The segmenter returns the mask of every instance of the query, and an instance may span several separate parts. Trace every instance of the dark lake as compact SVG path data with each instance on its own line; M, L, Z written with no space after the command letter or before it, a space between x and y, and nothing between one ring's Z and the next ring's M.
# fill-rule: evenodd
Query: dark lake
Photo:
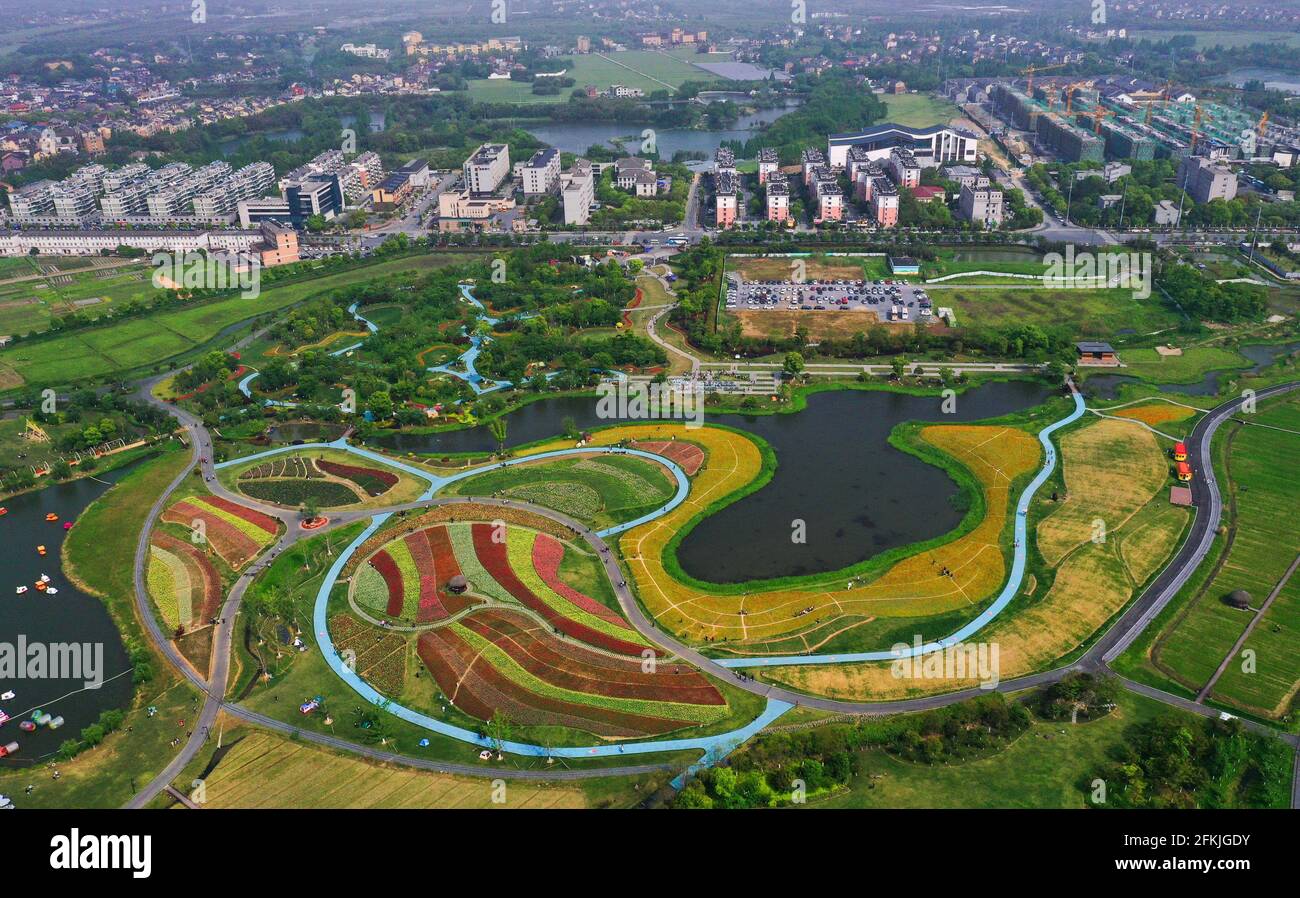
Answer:
M80 592L63 575L60 550L65 537L63 522L74 519L128 471L130 466L92 478L84 478L0 501L9 510L0 520L0 544L6 548L0 561L0 644L15 646L21 634L29 643L103 643L102 677L107 681L98 690L80 691L85 684L83 679L0 679L0 693L13 690L16 698L0 701L0 708L13 718L0 728L0 743L16 741L21 745L15 757L0 760L3 765L31 766L96 719L103 710L126 706L132 694L131 674L108 680L131 667L115 624L99 599ZM65 718L65 724L55 731L44 726L29 734L17 726L35 707ZM59 594L52 596L36 590L33 584L46 573ZM59 514L59 522L46 522L48 512ZM24 595L16 595L17 585L29 587ZM46 556L37 555L38 544L47 547ZM130 565L133 559L125 558L120 563Z
M843 568L895 547L939 536L955 527L963 516L952 503L959 489L945 472L888 445L890 430L901 421L974 421L1040 405L1052 392L1045 384L1030 382L997 382L971 389L958 396L955 415L942 414L939 396L914 396L882 391L841 391L810 395L804 412L770 415L709 415L706 420L744 429L770 442L779 463L773 479L761 489L703 520L682 542L677 553L683 569L693 577L713 582L732 582L817 573ZM508 445L518 445L562 433L564 417L572 417L580 429L611 423L596 416L594 399L568 397L531 403L508 416ZM435 435L390 437L373 442L387 448L419 452L486 452L496 445L484 427ZM805 521L807 538L803 545L792 542L792 521Z

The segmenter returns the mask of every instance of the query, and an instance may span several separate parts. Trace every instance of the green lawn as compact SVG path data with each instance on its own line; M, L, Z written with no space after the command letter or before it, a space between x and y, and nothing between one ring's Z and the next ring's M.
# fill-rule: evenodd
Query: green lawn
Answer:
M592 54L573 57L574 64L565 75L575 80L575 87L562 89L557 96L539 96L532 93L532 85L526 82L481 79L469 81L469 95L473 100L485 102L540 103L566 102L572 90L591 85L603 91L615 83L640 89L648 94L657 90L675 90L686 81L717 82L717 77L676 56L649 50L629 50L602 55Z
M452 495L503 495L552 508L600 529L628 521L661 507L675 492L676 484L661 467L639 458L601 455L584 459L570 459L498 469L452 484L445 492Z
M409 270L421 271L462 260L458 255L419 255L363 266L270 288L255 298L232 297L189 305L182 308L22 344L0 351L0 384L5 384L15 375L30 385L66 384L111 375L117 375L162 363L205 344L224 329L257 316L276 312L332 289Z
M1185 347L1179 356L1164 356L1149 348L1124 350L1119 356L1127 368L1124 372L1156 383L1191 383L1201 381L1209 371L1238 369L1250 367L1250 362L1234 350L1210 346ZM1146 301L1153 304L1154 299Z
M945 125L954 118L961 115L960 109L952 103L927 93L889 95L882 97L888 109L884 121L915 127L926 127L934 125Z
M848 790L809 804L810 808L1086 808L1089 804L1088 783L1109 761L1108 753L1122 745L1125 728L1170 713L1179 713L1159 703L1131 693L1121 692L1116 710L1102 719L1075 725L1065 722L1037 721L1011 745L989 757L952 766L927 766L897 759L876 748L862 755L860 770Z

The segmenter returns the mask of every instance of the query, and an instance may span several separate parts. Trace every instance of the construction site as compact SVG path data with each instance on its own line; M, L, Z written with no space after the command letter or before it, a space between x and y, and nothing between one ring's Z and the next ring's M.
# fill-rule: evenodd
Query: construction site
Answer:
M1202 98L1168 84L1155 87L1127 79L1034 76L1050 67L1023 69L1024 81L991 81L986 84L958 84L948 92L959 100L987 107L1006 127L998 129L995 136L1023 163L1041 157L1070 162L1100 162L1110 159L1145 160L1160 158L1178 159L1191 153L1222 159L1269 158L1274 149L1290 148L1300 143L1300 132L1294 124L1269 119L1268 114Z

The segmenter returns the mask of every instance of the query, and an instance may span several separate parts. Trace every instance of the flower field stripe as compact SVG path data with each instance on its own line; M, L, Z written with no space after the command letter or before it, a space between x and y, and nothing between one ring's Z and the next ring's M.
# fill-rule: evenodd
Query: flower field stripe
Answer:
M433 554L424 531L420 530L406 535L403 541L412 559L416 572L417 599L416 622L427 622L446 618L448 614L441 601L437 588L438 576L433 559Z
M579 636L583 641L629 654L638 654L650 645L633 629L622 623L615 624L603 617L585 610L548 587L533 567L533 544L537 534L518 528L510 528L507 539L508 545L507 556L510 567L522 585L561 617L589 630L602 634L615 642L622 642L625 648Z
M512 568L506 545L492 541L493 526L485 524L473 524L472 529L476 554L483 567L519 602L540 614L559 630L581 641L626 654L639 655L644 645L626 641L601 632L565 615L544 601L523 583ZM524 548L526 563L531 565L531 550Z
M148 590L156 605L160 615L171 631L175 629L179 620L179 612L174 574L175 569L171 563L177 559L174 555L156 545L150 545L150 559L146 574Z
M518 603L517 599L488 572L479 561L474 545L471 525L467 523L456 523L447 526L451 542L462 573L477 592L498 600L509 603Z
M434 526L423 531L430 548L433 558L435 574L444 585L453 577L462 574L447 528L443 526ZM463 595L458 595L444 591L440 594L441 603L450 616L474 604L472 600Z
M276 528L272 527L269 531L264 527L218 505L212 501L214 497L193 497L187 501L195 507L229 524L260 546L269 543L276 532Z
M447 695L452 696L457 707L482 720L490 720L497 709L503 710L516 722L527 725L559 725L583 730L607 737L633 737L666 733L682 727L680 721L634 715L625 712L566 702L549 696L530 693L487 662L450 627L429 631L420 637L419 653Z
M388 588L388 600L386 612L389 616L394 617L400 616L402 610L404 595L404 587L402 575L398 566L393 558L387 550L382 550L370 558L370 563L383 578Z
M546 682L525 669L500 647L456 622L450 626L469 646L480 654L481 662L489 663L507 678L529 692L545 697L574 704L589 705L611 711L657 717L667 717L694 723L709 723L725 716L726 707L662 701L649 701L626 697L614 697L576 691L556 686Z
M188 529L192 527L195 520L202 521L208 543L227 564L237 570L250 560L258 551L260 544L224 518L185 499L176 503L164 513L163 520L170 523L176 523ZM245 527L252 527L246 522L242 522ZM259 534L266 535L259 530Z
M402 591L402 605L399 614L405 619L413 620L418 610L420 594L420 573L412 556L407 544L404 540L395 540L389 544L387 550L395 563L401 575Z
M191 611L196 617L180 618L180 622L190 623L196 620L200 623L205 623L215 615L219 607L223 591L221 578L207 556L196 546L161 531L155 531L150 538L152 543L176 555L184 562L190 581Z
M578 591L560 579L559 568L566 550L564 544L546 534L539 534L533 546L532 565L546 587L579 608L604 619L622 628L632 630L631 626L612 609Z
M655 702L714 705L724 704L725 700L715 688L701 677L687 672L674 672L668 665L651 673L644 671L639 662L628 663L613 659L613 664L601 663L608 657L593 651L584 651L585 657L575 658L555 650L563 642L544 629L517 616L484 610L460 621L463 626L498 646L523 668L551 685L581 693L592 693L609 697L637 699Z
M272 536L278 532L279 523L277 519L269 515L219 496L204 497L203 503L231 514L256 526Z

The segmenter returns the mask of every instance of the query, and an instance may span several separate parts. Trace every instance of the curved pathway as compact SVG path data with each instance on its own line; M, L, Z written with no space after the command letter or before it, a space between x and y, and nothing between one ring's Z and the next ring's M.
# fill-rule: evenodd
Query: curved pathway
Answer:
M624 613L636 629L655 644L717 676L732 673L740 687L768 698L767 709L746 727L718 736L575 748L552 748L509 742L499 747L517 754L574 758L694 749L704 750L706 762L727 753L796 704L834 711L875 714L897 713L945 706L982 692L978 689L892 702L847 702L817 698L751 680L727 668L773 662L769 659L727 659L731 664L706 657L661 632L641 612L604 537L638 525L642 519L597 533L552 511L508 500L428 498L445 484L491 469L470 469L445 478L361 448L348 446L349 451L424 478L431 486L419 502L381 512L333 566L326 582L331 584L352 552L396 510L458 501L519 507L553 517L582 534L602 559ZM143 578L150 531L168 498L190 472L176 478L154 504L138 542L135 564L135 600L152 638L169 660L206 693L207 699L194 735L178 756L127 806L142 807L167 786L197 754L220 710L282 732L303 735L297 728L224 702L234 616L249 582L284 548L301 538L295 515L280 509L276 516L287 524L283 537L244 572L223 605L223 622L217 629L212 672L206 680L194 673L154 622ZM1206 554L1222 511L1210 461L1210 442L1217 427L1243 405L1240 398L1213 409L1198 424L1188 441L1202 477L1193 483L1198 512L1191 532L1173 561L1135 604L1074 665L1002 682L998 691L1012 691L1054 681L1075 669L1100 668L1125 649L1178 590ZM324 602L318 600L313 619L329 665L359 693L413 723L480 745L496 746L491 740L391 704L339 662L324 624ZM1055 455L1049 436L1084 413L1082 399L1075 393L1076 411L1039 434L1047 454L1046 464L1018 502L1016 521L1017 549L1012 578L1024 568L1025 518L1029 500L1055 468ZM210 437L197 419L175 406L166 406L192 437L192 452L213 492L230 495L215 478ZM948 645L978 630L1010 601L1005 591L985 613L952 636L921 648L924 652ZM620 450L672 465L680 487L671 504L644 518L652 520L684 499L685 474L665 459L637 450ZM566 777L619 775L653 768L565 771ZM609 447L557 451L506 461L513 464ZM482 767L427 762L446 772L483 774ZM538 778L562 778L552 771L507 771L491 768L492 775L532 774ZM1255 398L1265 398L1300 387L1298 382L1261 390ZM305 448L297 445L250 456L239 461ZM331 525L343 525L371 512L342 516ZM362 754L373 753L339 739L339 747ZM780 659L780 663L820 663L824 661ZM404 757L387 756L407 764L420 761ZM896 656L887 652L881 657L861 660L887 660ZM163 406L146 387L144 396ZM1199 705L1193 713L1216 713ZM326 736L311 740L332 745Z

